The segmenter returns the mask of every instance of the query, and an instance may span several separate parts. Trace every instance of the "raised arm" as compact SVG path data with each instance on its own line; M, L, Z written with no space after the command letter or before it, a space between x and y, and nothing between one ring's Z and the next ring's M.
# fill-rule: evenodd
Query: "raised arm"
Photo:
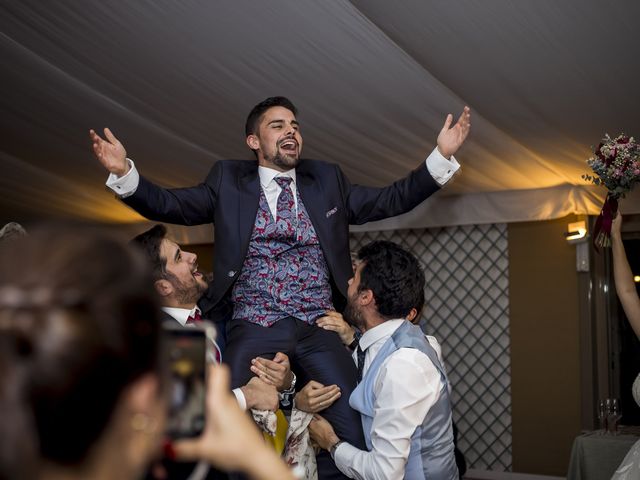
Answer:
M470 109L465 107L457 122L452 126L453 116L449 113L437 138L437 147L421 165L405 177L384 188L375 188L356 185L351 185L347 178L340 172L337 177L347 204L350 224L362 224L367 222L379 220L408 212L442 187L458 169L459 165L453 157L465 141L470 131Z
M120 198L124 202L146 218L157 221L185 225L192 225L213 223L216 198L215 187L220 183L221 169L214 166L205 182L194 187L171 189L165 189L140 176L132 162L128 160L125 148L122 144L109 129L105 127L104 132L105 138L100 137L93 129L89 133L94 154L99 161L111 175L106 183Z
M622 217L619 211L613 221L611 234L615 288L619 298L631 326L638 337L640 337L640 301L635 286L631 269L627 259L622 240L621 229Z

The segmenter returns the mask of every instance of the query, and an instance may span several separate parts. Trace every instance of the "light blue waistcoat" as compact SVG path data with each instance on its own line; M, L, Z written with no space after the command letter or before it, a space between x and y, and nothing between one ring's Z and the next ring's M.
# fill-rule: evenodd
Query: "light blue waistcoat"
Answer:
M426 479L433 480L453 480L459 477L454 455L451 406L449 397L447 377L434 349L430 345L421 329L407 321L403 323L385 343L377 354L363 378L351 395L350 400L351 407L360 412L367 449L372 450L371 435L375 400L374 387L381 365L389 355L401 348L414 348L425 354L431 361L441 375L442 386L438 400L428 411L421 425L417 427L411 438L411 445L404 478L408 480Z

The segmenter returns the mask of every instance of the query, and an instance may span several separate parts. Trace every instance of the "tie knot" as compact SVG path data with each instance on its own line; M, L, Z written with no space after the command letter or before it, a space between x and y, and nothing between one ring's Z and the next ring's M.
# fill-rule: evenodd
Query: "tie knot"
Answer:
M200 312L197 308L194 313L188 317L186 324L192 324L200 322L202 318Z
M275 177L275 180L282 189L286 189L289 186L293 179L292 178L287 176L282 176L284 177Z

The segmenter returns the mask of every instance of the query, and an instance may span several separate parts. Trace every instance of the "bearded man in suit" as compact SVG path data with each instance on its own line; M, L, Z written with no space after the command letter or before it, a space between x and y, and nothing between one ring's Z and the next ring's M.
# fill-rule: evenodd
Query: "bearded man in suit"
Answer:
M245 124L246 142L258 161L221 160L215 163L204 182L190 188L164 189L141 176L123 146L109 130L105 129L106 140L90 130L95 155L110 173L107 183L125 203L149 219L183 225L214 224L214 280L199 303L206 317L225 322L227 339L224 355L232 370L232 387L243 385L258 368L250 362L257 356L268 357L282 351L288 355L302 385L313 379L325 385L338 384L343 396L323 413L340 436L359 448L365 448L359 415L348 406L348 399L357 382L355 367L337 334L315 326L315 320L331 310L341 310L345 304L347 284L352 275L348 234L350 224L361 224L401 214L411 210L446 183L460 167L453 155L466 139L470 126L470 110L466 107L454 127L452 115L448 115L433 152L411 174L387 187L375 188L351 184L336 164L300 158L303 142L295 105L285 97L270 97L253 107ZM344 478L327 454L318 456L319 478Z

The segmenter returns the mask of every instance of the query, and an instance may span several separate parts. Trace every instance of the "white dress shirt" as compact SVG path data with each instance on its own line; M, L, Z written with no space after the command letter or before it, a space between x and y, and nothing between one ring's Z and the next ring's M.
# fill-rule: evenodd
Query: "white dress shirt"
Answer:
M191 309L172 307L162 307L163 311L175 319L180 325L185 326L187 325L188 318L195 316L196 312L201 312L198 306L196 306Z
M276 177L288 177L292 179L290 185L293 195L296 214L298 208L297 195L296 174L295 169L291 169L285 172L280 172L277 170L259 165L258 170L261 186L266 198L272 217L275 218L277 210L277 200L282 189L275 180Z
M375 402L371 435L372 451L360 450L348 443L342 443L335 449L335 464L347 477L359 479L402 479L410 450L412 436L415 430L423 421L428 411L438 399L443 385L440 374L429 358L417 349L401 348L394 352L382 363L374 385ZM363 334L360 340L360 346L365 352L363 375L367 372L372 362L385 342L406 319L399 319L386 321ZM441 350L434 337L426 337L438 354ZM356 351L353 360L357 361Z
M200 308L196 306L191 309L172 307L162 307L163 311L172 317L181 325L188 328L187 321L190 316L194 316L196 312L200 312ZM237 388L232 391L241 409L246 411L246 399L243 392L240 388ZM219 350L216 344L215 348Z
M293 180L291 186L294 196L295 207L297 211L296 182L295 168L286 172L282 172L266 167L259 166L260 183L268 202L271 213L275 217L277 198L282 188L273 180L277 176L290 176ZM459 170L460 166L453 155L449 160L442 156L436 147L431 153L425 161L426 168L437 183L442 186L448 182L455 173ZM139 173L136 168L134 163L131 159L127 159L130 169L124 176L119 177L114 174L110 174L105 184L119 196L124 198L135 193L139 183Z

